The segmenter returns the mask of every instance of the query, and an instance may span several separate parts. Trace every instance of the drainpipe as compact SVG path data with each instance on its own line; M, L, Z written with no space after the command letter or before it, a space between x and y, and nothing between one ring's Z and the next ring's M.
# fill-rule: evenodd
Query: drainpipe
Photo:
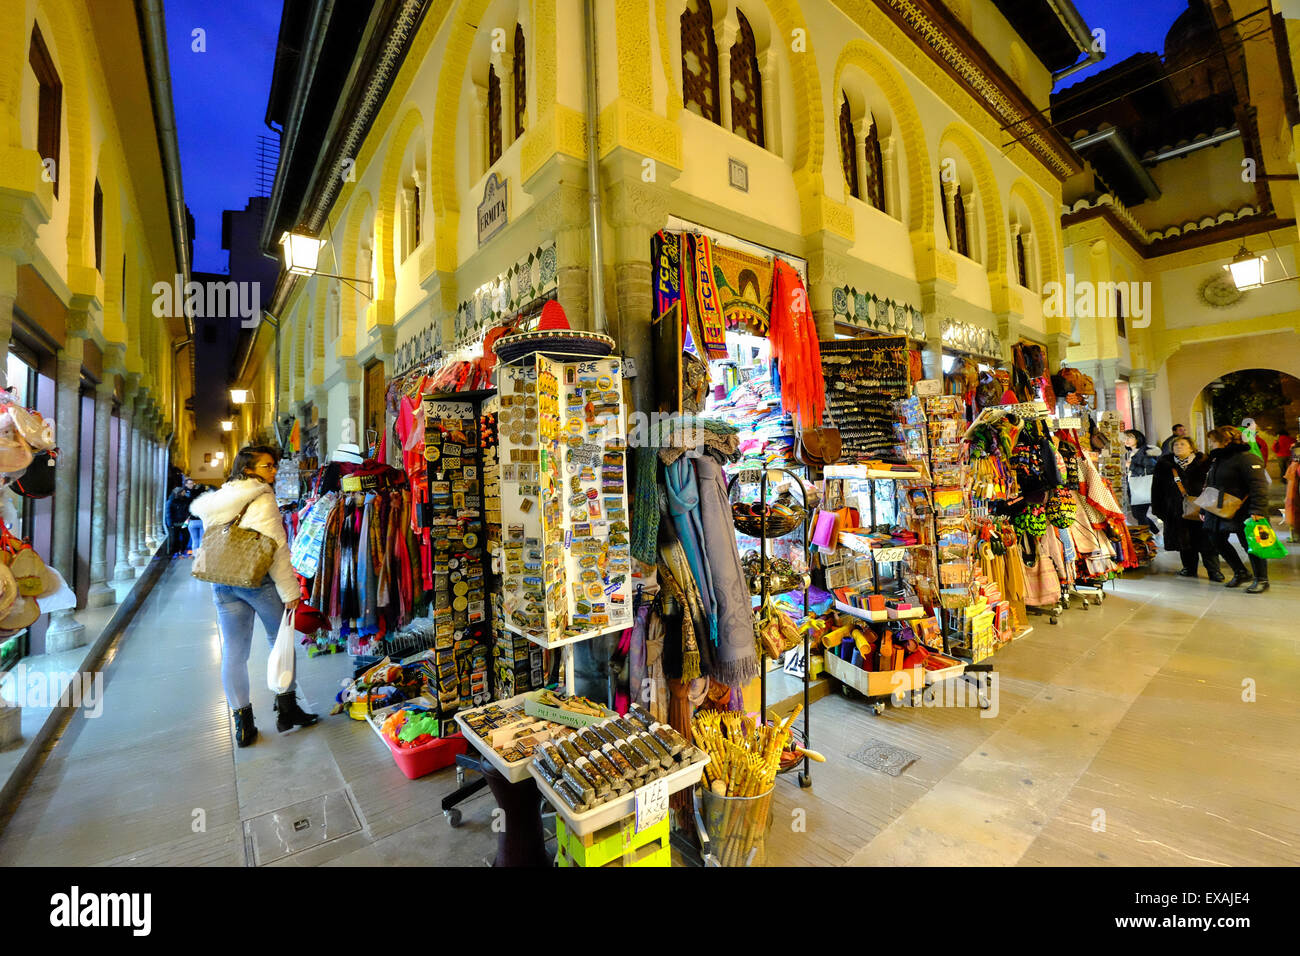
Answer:
M144 62L149 81L172 229L177 267L185 280L190 278L191 265L189 261L185 206L182 187L181 166L177 142L177 132L170 83L163 4L162 0L136 0L137 18L141 28ZM186 334L192 339L195 331L192 316L184 309Z
M584 0L584 21L586 37L588 164L588 180L591 238L590 297L590 313L594 330L608 334L609 326L605 311L603 271L602 213L599 186L598 150L598 119L599 109L596 61L596 30L594 0ZM622 347L621 337L617 336L618 346Z
M1082 70L1104 59L1104 52L1093 49L1093 38L1091 32L1070 0L1048 0L1049 5L1061 23L1066 27L1080 52L1086 54L1086 59L1052 74L1053 86L1064 78Z

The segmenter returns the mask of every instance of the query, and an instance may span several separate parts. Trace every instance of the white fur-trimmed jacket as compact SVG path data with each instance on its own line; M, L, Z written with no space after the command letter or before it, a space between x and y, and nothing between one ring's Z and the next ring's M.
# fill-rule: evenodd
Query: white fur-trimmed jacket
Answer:
M249 505L239 526L254 530L272 539L277 545L269 573L283 602L301 598L300 590L290 562L290 550L272 486L254 477L228 481L217 490L196 498L191 504L190 513L203 521L205 535L213 529L231 523L246 505Z

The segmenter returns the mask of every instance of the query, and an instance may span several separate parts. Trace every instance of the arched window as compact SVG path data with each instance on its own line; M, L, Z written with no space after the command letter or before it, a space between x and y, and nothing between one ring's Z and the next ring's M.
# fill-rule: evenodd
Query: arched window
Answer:
M847 94L842 94L842 98L839 119L839 136L842 168L850 196L861 199L853 124L850 106Z
M762 89L754 33L744 14L737 11L739 27L736 40L731 49L730 60L731 77L730 88L733 131L760 147L764 147L764 131Z
M516 24L514 36L513 75L513 114L514 138L516 139L523 135L526 123L527 93L527 81L525 39L521 24Z
M502 156L502 100L500 79L497 74L494 65L489 65L488 76L487 104L488 140L488 166L494 165Z
M885 193L885 179L884 164L877 125L873 121L866 136L865 147L865 160L866 200L876 209L886 212Z
M34 25L29 45L29 63L36 77L38 86L37 103L37 136L35 146L42 160L53 160L53 194L57 199L59 192L59 177L62 85L58 74L38 26Z
M688 0L680 19L683 87L683 101L687 109L714 123L720 123L718 54L713 28L713 17L709 0Z

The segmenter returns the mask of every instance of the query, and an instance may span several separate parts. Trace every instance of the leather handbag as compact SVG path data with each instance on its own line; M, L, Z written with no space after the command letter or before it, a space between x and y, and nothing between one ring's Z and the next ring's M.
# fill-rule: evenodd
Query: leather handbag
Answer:
M1186 520L1204 520L1200 506L1196 503L1196 499L1188 495L1180 477L1175 472L1173 479L1182 495L1182 518Z
M239 527L240 521L255 498L247 503L232 522L205 534L191 572L195 578L212 583L244 588L260 587L270 568L277 545L274 540L252 529Z
M825 424L812 428L804 428L800 425L797 431L796 450L796 457L799 462L814 467L823 467L837 462L841 456L841 437L838 427L833 424ZM828 414L825 421L830 421Z
M59 448L36 453L32 462L22 474L11 483L10 487L22 496L35 499L48 498L55 491L56 464L59 453Z
M1218 517L1228 519L1234 516L1244 503L1245 500L1212 487L1206 487L1195 500L1195 504L1203 510Z

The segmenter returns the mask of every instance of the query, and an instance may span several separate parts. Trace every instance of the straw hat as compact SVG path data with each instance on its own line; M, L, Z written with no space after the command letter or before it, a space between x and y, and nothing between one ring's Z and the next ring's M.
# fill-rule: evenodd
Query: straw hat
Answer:
M20 435L10 411L13 406L0 411L0 474L22 473L32 462L34 457L32 449Z
M0 619L0 628L15 630L28 627L40 617L41 612L37 603L33 598L25 596L19 596L7 615Z
M615 343L612 337L598 333L572 330L562 307L556 300L550 300L545 304L536 330L501 337L495 343L493 348L500 363L510 363L536 352L559 357L578 356L607 356L614 350Z
M18 405L14 404L8 407L9 414L20 437L35 451L47 451L55 446L55 431L53 422L48 421L38 413Z
M18 586L12 572L6 563L0 561L0 616L7 615L19 596ZM0 626L4 626L1 621Z
M9 568L16 580L20 595L36 597L46 590L44 574L46 567L45 563L32 547L24 547L15 554Z

